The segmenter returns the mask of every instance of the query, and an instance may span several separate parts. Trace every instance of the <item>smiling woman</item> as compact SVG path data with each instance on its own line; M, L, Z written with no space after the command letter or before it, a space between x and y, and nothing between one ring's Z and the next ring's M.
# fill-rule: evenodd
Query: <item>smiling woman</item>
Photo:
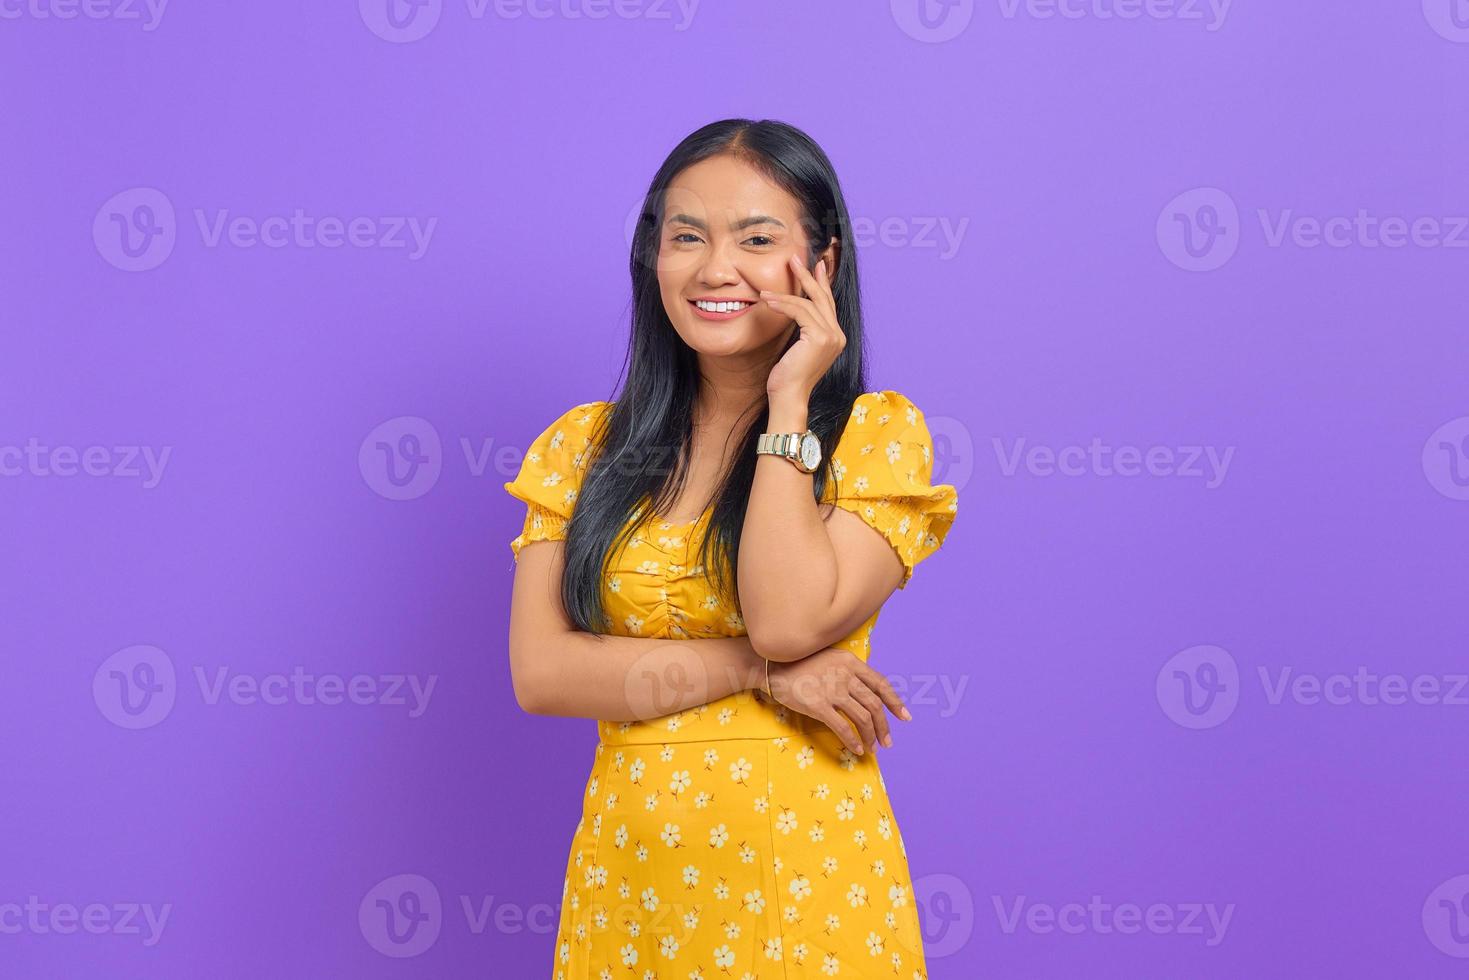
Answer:
M893 744L886 712L911 717L889 683L868 665L873 627L884 601L941 545L958 512L955 487L932 484L933 442L919 407L896 389L867 390L862 363L862 323L849 217L831 164L810 137L783 123L725 120L693 133L663 162L648 193L632 250L634 315L628 380L617 400L584 402L564 411L537 435L508 491L526 505L524 524L511 544L516 562L509 651L516 697L528 712L597 718L599 737L566 869L553 975L558 980L601 978L927 976L906 850L874 751Z

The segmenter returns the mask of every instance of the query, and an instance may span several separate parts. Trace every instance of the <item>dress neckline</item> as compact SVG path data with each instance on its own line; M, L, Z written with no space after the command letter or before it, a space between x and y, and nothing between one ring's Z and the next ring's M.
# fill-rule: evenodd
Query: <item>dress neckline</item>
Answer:
M713 512L715 506L711 505L695 519L688 521L674 521L661 514L655 513L649 509L649 520L654 523L662 523L674 528L688 528L700 523Z
M709 514L712 509L711 507L694 520L688 521L672 521L662 515L656 514L651 514L651 520L656 523L665 524L671 527L682 528L691 527L703 521Z

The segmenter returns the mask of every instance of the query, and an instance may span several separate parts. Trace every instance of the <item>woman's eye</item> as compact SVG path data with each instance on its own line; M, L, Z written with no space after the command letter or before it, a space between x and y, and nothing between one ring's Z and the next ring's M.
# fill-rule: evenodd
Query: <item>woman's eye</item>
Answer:
M697 240L697 236L692 233L681 233L673 235L671 240L675 242L683 243L687 240Z
M757 242L761 247L775 243L773 239L768 236L759 235L753 236L746 241Z

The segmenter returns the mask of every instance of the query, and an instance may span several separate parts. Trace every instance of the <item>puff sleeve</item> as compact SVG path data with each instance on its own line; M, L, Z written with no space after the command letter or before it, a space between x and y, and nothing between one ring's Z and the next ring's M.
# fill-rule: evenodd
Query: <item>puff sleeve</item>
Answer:
M610 402L591 402L574 406L549 424L530 444L515 480L504 483L504 490L525 503L527 508L521 533L509 543L516 562L524 544L542 540L564 540L586 465L596 422Z
M886 537L905 568L898 588L906 588L918 563L940 547L957 514L957 489L949 484L932 485L933 443L921 410L897 390L867 392L857 397L851 414L832 454L831 471L835 494L830 502L855 514Z

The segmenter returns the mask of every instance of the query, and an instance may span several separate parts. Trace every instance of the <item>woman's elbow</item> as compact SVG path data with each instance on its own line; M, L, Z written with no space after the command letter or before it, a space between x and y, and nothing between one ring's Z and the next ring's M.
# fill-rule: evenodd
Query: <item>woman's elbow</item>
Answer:
M761 630L751 627L748 630L747 638L755 652L764 659L774 662L790 662L802 659L815 651L806 638L790 629L772 630Z
M547 715L553 713L552 706L549 702L547 685L540 683L534 671L526 669L517 669L512 666L512 686L516 701L521 710L531 715Z

